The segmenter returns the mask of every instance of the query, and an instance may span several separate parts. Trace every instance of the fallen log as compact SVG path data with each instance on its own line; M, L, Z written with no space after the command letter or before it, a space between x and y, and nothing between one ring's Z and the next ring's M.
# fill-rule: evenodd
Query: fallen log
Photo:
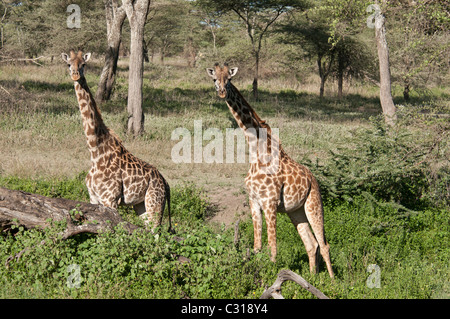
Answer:
M67 221L67 226L62 235L62 239L66 239L74 235L82 233L90 233L97 234L102 231L111 230L116 226L120 224L131 233L139 227L123 220L116 210L102 206L88 203L60 198L51 198L40 195L0 187L0 230L7 231L13 225L26 227L26 229L37 228L44 228L50 226L51 221Z
M281 286L285 281L290 280L298 284L303 288L309 291L313 294L320 299L330 299L315 287L310 284L302 277L291 270L283 269L278 273L277 278L273 285L265 290L263 294L261 295L260 299L267 299L271 298L278 299L285 299L281 294Z

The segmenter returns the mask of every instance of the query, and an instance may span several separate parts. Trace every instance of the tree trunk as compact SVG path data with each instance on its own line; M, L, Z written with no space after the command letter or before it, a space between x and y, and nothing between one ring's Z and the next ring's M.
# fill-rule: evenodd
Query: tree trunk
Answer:
M130 24L130 31L131 35L130 40L129 84L127 112L128 110L128 133L135 136L143 133L144 129L143 96L142 88L143 84L143 49L144 27L149 10L150 0L137 0L133 1L129 0L123 0L123 4Z
M380 101L385 119L386 123L391 126L395 123L396 119L396 109L392 99L391 90L390 68L389 63L389 51L386 39L385 18L382 13L375 14L375 35L376 39L378 56L379 60L380 76Z
M258 84L259 66L259 51L255 51L255 68L254 79L252 84L253 92L253 96L255 100L258 100Z
M324 92L324 87L326 80L326 76L321 76L320 81L321 79L320 84L320 90L319 94L320 98L323 98Z
M0 187L0 232L8 232L13 231L11 226L22 226L26 229L39 228L41 229L52 226L52 222L66 221L66 229L59 233L60 239L64 240L72 236L82 233L87 233L98 234L105 231L113 231L116 226L120 225L130 234L139 229L143 231L150 231L140 227L124 221L116 210L104 206L60 198L51 198L40 195ZM22 255L26 251L34 247L27 247L15 255L12 255L7 258L5 263L6 269L12 260L18 260ZM190 262L190 259L174 253L174 255L180 263ZM173 240L180 242L185 239L174 235ZM39 244L46 244L44 240Z
M108 48L105 55L105 63L100 78L95 98L98 104L99 103L110 99L112 89L114 85L117 67L117 63L119 54L119 49L121 42L121 36L122 28L126 15L125 11L123 7L118 7L117 0L105 0L105 5L107 28L107 36Z
M343 95L343 86L344 68L344 64L342 55L343 53L339 51L338 54L338 96L339 99L342 99Z
M342 99L343 95L343 75L344 74L340 73L338 75L338 99Z
M321 80L320 85L320 98L323 98L324 94L324 88L326 80L331 70L331 67L334 60L335 50L333 49L330 54L331 54L330 58L327 65L324 63L322 63L322 59L324 58L324 55L319 54L317 60L320 79Z
M11 190L0 187L0 229L6 231L13 225L21 225L28 229L33 228L44 228L50 226L50 220L57 221L67 221L67 226L65 231L61 234L63 239L81 233L91 233L98 234L100 231L111 230L117 225L123 223L124 228L131 232L140 227L124 221L116 210L99 205L92 204L60 198L51 198L40 195L27 193L22 191Z

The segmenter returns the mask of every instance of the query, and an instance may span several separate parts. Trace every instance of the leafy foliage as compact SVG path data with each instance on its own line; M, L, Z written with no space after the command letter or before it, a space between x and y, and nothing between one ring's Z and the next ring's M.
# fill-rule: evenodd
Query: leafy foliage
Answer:
M335 151L330 150L330 161L323 166L311 164L319 177L324 196L352 201L354 197L362 194L376 202L379 201L397 203L396 207L407 208L419 207L421 202L429 200L429 194L436 192L435 187L441 187L445 198L441 198L440 204L448 204L448 179L444 176L444 172L449 170L448 163L434 172L434 176L440 181L430 179L434 170L430 166L430 154L435 153L436 144L443 140L439 134L422 137L413 131L413 127L398 126L394 129L388 130L381 118L373 118L370 126L366 128L361 128L354 131L352 137ZM441 144L444 148L437 156L445 159L445 142Z
M119 226L112 231L97 235L81 234L62 241L59 237L65 223L56 223L44 230L16 228L12 233L0 235L0 298L7 298L201 298L258 298L267 286L271 285L280 269L287 268L297 272L331 298L448 298L448 288L444 284L448 275L449 248L444 243L448 241L449 231L445 211L428 209L419 214L400 219L396 217L395 210L391 207L371 206L363 197L355 197L352 203L330 201L325 205L327 238L330 243L332 260L336 278L333 283L323 267L318 275L309 274L308 259L300 238L286 215L280 215L277 224L278 252L277 263L270 262L266 249L258 254L248 253L252 246L253 230L251 220L241 221L239 229L241 239L239 249L234 245L232 228L218 230L205 223L195 223L176 219L176 236L162 231L156 234L145 231L136 231L131 235ZM381 289L370 288L365 284L370 273L366 269L371 264L377 264L381 270ZM287 283L283 285L283 295L287 298L313 298L311 294L295 285ZM263 245L268 245L265 232ZM187 203L183 207L196 207ZM185 196L182 201L190 201Z

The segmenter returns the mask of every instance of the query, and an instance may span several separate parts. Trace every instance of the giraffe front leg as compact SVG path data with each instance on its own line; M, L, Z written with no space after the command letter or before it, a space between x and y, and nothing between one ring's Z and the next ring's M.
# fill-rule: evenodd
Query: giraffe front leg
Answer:
M95 189L97 194L98 194L98 199L100 203L104 206L115 209L118 209L119 203L121 202L122 194L122 189L121 185L117 182L114 183L109 184L111 185L99 184L98 186L97 184Z
M249 199L249 201L251 209L252 217L254 232L254 252L256 253L260 251L262 246L262 214L261 209L259 205L256 200Z
M90 203L93 204L100 204L100 201L93 188L92 174L90 170L87 175L85 179L85 183L88 190Z
M103 196L100 200L100 204L106 207L112 208L117 210L119 205L119 199L115 196Z
M270 248L271 252L271 256L270 258L272 262L276 261L277 250L276 233L277 210L277 201L271 201L264 204L263 207L267 228L268 244Z
M90 203L93 204L101 204L98 197L97 197L95 193L92 189L88 188Z

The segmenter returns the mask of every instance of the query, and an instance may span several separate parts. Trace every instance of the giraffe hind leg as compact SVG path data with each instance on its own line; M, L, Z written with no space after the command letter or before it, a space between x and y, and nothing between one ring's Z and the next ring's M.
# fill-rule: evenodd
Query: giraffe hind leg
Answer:
M314 232L314 235L318 243L319 247L320 254L326 263L327 269L331 278L334 278L334 273L332 269L331 261L329 252L330 248L325 236L323 208L320 196L317 198L316 192L311 192L304 205L306 216L309 223Z
M308 221L305 214L304 208L303 207L293 212L289 212L288 215L295 227L303 242L308 256L310 269L310 273L317 273L318 269L319 244L311 231Z
M165 201L166 199L164 191L157 189L148 189L145 198L145 213L139 216L144 219L144 221L147 225L152 223L152 231L155 231L157 227L161 226L163 214L165 206Z

